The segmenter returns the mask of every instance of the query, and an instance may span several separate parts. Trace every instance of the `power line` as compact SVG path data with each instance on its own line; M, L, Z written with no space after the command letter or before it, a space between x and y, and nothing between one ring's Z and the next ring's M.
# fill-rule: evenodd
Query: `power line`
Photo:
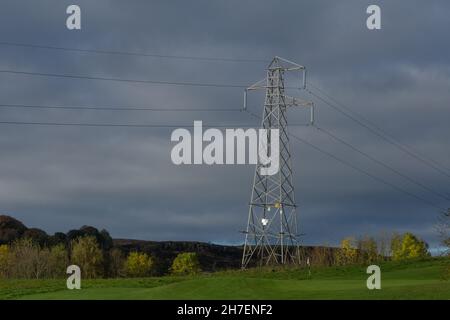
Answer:
M400 142L394 138L392 134L389 133L385 130L380 127L372 121L363 116L359 113L351 109L335 99L328 94L322 89L315 85L311 84L309 85L313 87L322 94L332 101L348 111L353 113L386 136L393 140L395 142L414 153L418 155L419 153L412 148L412 147ZM430 158L423 155L419 156L431 162L432 162L441 169L445 171L450 172L450 170L441 164L434 160Z
M138 83L148 84L165 85L185 86L204 87L211 87L234 88L247 88L247 85L222 84L214 83L206 83L184 82L174 82L168 81L150 80L128 79L121 78L103 77L94 76L78 75L63 74L51 73L31 72L10 70L0 70L0 73L7 74L12 74L29 76L48 77L62 78L77 79L92 80L109 81L115 82Z
M396 190L404 194L414 198L436 209L443 210L445 211L445 209L428 200L423 198L400 187L381 178L374 175L369 172L354 165L347 161L342 159L327 151L289 132L289 136L290 136L299 141L305 144L319 152L322 153L346 166L367 176L375 180ZM249 112L246 110L249 114L260 119L262 119L253 113Z
M180 55L167 55L148 53L137 52L117 51L110 50L88 49L77 48L45 45L41 45L20 43L6 42L0 42L0 45L14 47L19 47L39 49L43 49L83 53L105 54L109 55L130 56L141 57L162 58L187 60L210 61L235 62L242 62L247 63L252 62L267 63L269 60L259 59L233 58L223 57L192 56Z
M248 88L248 85L240 85L224 83L189 82L177 81L146 80L140 79L131 79L110 77L106 77L83 75L62 74L58 73L30 72L26 71L10 70L0 70L0 73L6 74L10 74L28 76L44 77L65 78L71 79L92 80L107 81L116 82L135 83L161 85L187 86L198 87L206 87L229 88ZM285 89L298 89L298 87L285 87Z
M76 48L56 46L8 42L0 42L0 45L7 46L54 50L102 54L123 55L162 58L166 58L213 61L242 62L268 62L268 60L260 59L231 58L217 57L193 56L171 55L166 55L145 53L121 51ZM331 100L338 104L345 109L357 115L362 119L391 139L390 143L398 147L411 156L449 177L448 170L434 160L422 155L420 156L411 151L412 148L402 144L397 141L389 134L371 121L342 104L315 85L309 84ZM231 85L211 84L167 82L159 81L123 79L66 75L44 74L25 72L9 71L5 70L0 72L41 76L63 77L70 78L113 81L146 83L174 85L204 86L219 87L231 87ZM246 86L237 86L241 88ZM383 136L382 138L386 140Z
M306 88L306 91L316 98L320 100L327 105L332 108L354 121L363 127L367 129L377 136L384 140L390 144L398 148L410 156L439 172L444 175L450 178L450 174L449 174L437 166L430 162L415 154L397 142L392 138L390 138L386 135L379 133L378 131L367 125L363 122L359 120L347 112L326 100L320 96L314 93L310 90Z
M191 128L195 126L192 124L139 124L105 123L86 123L64 122L37 122L15 121L0 121L0 125L23 125L46 126L70 126L93 127L124 127L147 128L184 128L188 127ZM234 125L217 124L212 125L203 125L204 128L214 127L221 128L232 128ZM240 127L253 127L253 125L249 124L239 124Z
M49 105L39 105L17 104L0 104L0 108L14 108L37 109L52 109L75 110L85 110L126 111L145 111L168 112L239 112L243 110L236 108L161 108L125 106L116 107L102 106L71 106Z
M178 128L195 127L191 124L130 124L108 123L77 123L55 122L35 122L13 121L0 121L0 125L23 125L44 126L75 127L73 126L88 127L123 127L146 128L169 128L180 127ZM375 176L364 170L359 168L344 160L312 144L307 141L296 136L289 132L289 135L315 149L320 152L325 154L341 163L374 179L399 191L441 210L445 210L444 209L427 200L420 197L397 186L380 178ZM203 125L204 128L216 127L219 128L235 127L236 125L213 124L215 125ZM246 124L239 124L239 127L254 127L254 125ZM250 113L253 116L259 117Z
M192 128L195 126L192 124L136 124L132 123L128 124L118 123L91 123L69 122L43 122L11 121L0 121L0 125L13 125L36 126L57 126L61 127L68 126L93 127L123 127L146 128ZM252 124L225 124L221 123L219 124L207 125L203 124L202 127L205 128L252 128L255 126ZM293 124L293 126L306 126L303 124Z
M378 164L391 171L412 183L432 193L437 196L442 198L446 200L450 200L449 197L420 182L416 180L388 165L382 161L377 159L365 152L359 149L348 142L325 129L317 126L315 126L318 130L327 135L333 139L343 144L362 155L372 161Z
M378 177L356 166L355 166L348 162L336 156L331 153L324 150L307 141L292 134L290 134L293 138L328 156L345 165L373 179L398 191L416 199L425 203L437 209L441 210L445 210L445 209L437 205L432 202L414 194Z
M408 176L393 168L381 161L373 157L365 152L360 150L351 144L341 138L338 137L327 130L317 126L313 125L317 129L327 135L331 137L335 140L347 146L353 150L361 154L367 158L375 162L398 175L411 182L446 200L450 200L449 197L439 192ZM260 117L250 111L246 110L251 116L261 119Z

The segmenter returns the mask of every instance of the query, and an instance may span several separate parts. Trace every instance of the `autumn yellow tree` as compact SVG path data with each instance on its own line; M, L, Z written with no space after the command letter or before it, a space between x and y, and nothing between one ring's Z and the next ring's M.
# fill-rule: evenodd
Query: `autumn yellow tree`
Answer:
M153 265L154 267L154 262L151 256L147 255L146 253L132 252L127 258L125 265L126 274L131 277L142 277L150 275L152 271Z
M82 273L82 277L87 278L94 278L99 277L103 275L103 254L95 237L91 236L86 236L78 238L72 242L72 247L71 262L76 265L80 266Z
M357 259L357 250L355 247L355 239L351 237L347 237L341 241L341 246L337 252L336 256L336 260L339 265L347 265L356 263Z
M402 260L408 259L421 258L425 257L429 255L428 251L428 247L426 243L411 233L406 233L402 236L393 236L391 245L392 249L392 258L397 261Z
M178 254L176 258L174 260L171 269L170 268L171 273L176 274L182 275L194 274L198 273L201 271L199 262L197 254L192 252L187 252L189 253L182 253Z
M8 275L9 268L10 262L10 251L8 245L0 245L0 278L6 278Z

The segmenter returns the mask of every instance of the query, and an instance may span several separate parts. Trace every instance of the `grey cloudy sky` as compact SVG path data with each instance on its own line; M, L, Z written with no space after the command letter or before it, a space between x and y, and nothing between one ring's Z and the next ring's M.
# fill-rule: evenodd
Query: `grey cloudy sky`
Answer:
M448 40L450 3L443 1L269 1L253 0L116 1L4 0L0 8L0 41L78 48L152 53L164 55L183 55L267 60L278 54L308 67L311 82L390 133L402 143L450 168L449 128L450 110L450 44ZM171 129L26 126L0 124L0 213L12 215L26 224L52 232L68 230L86 224L108 229L114 237L160 240L195 240L240 244L245 226L254 168L250 166L175 166L170 162ZM307 244L327 243L335 244L346 235L375 234L385 231L413 231L433 245L438 241L433 227L438 213L436 209L351 169L295 140L292 144L297 199L299 203L300 226ZM182 81L249 85L264 77L266 64L259 62L226 62L123 56L24 48L0 45L0 69L168 81ZM167 108L241 108L243 91L238 88L201 88L38 77L0 73L0 104L131 106ZM68 110L40 110L0 107L0 121L192 124L194 119L213 124L257 124L256 120L240 112L171 112ZM302 96L317 103L317 124L405 174L450 197L450 178L412 158L308 94ZM365 170L442 207L449 207L450 203L396 175L311 127L290 127L291 132ZM69 31L65 28L66 6L76 3L82 8L82 31ZM377 3L382 7L382 31L369 31L365 26L367 5ZM308 114L299 110L289 110L289 120L294 123L305 122ZM254 95L251 100L251 111L261 113L263 96Z

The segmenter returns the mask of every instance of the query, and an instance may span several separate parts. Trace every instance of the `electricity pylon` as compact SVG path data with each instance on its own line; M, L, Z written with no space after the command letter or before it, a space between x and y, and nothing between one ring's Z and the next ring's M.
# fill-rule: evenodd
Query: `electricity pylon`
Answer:
M265 166L259 162L256 166L251 198L249 206L248 221L245 233L245 241L242 262L242 268L246 268L250 264L266 265L300 263L299 236L298 232L291 157L286 110L290 106L311 107L311 122L314 121L313 103L294 98L285 95L284 77L286 72L300 72L303 76L302 88L306 88L306 72L305 67L276 56L269 65L266 78L245 89L244 109L247 109L247 91L262 89L266 91L261 127L267 130L267 145L265 149L268 153L271 145L270 129L279 129L279 171L274 175L261 175L260 169Z

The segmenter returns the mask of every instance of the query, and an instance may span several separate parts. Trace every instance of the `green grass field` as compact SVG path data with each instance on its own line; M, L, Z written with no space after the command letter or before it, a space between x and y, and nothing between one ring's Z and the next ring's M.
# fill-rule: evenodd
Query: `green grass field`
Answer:
M65 286L65 279L45 280L0 280L0 299L450 299L450 281L442 280L443 268L449 265L450 259L440 259L402 263L381 263L382 279L382 290L367 290L366 285L367 274L364 267L352 266L353 267L325 268L313 269L310 277L306 270L290 269L255 269L244 271L231 271L187 277L166 277L138 279L107 279L82 281L82 290L68 290Z

